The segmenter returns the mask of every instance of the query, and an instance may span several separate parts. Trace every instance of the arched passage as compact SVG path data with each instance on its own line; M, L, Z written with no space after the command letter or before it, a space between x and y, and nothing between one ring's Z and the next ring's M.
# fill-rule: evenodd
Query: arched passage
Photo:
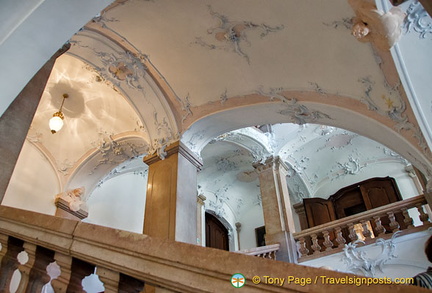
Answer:
M413 121L407 118L402 122L383 115L376 111L368 110L364 103L342 96L327 96L324 101L318 93L311 92L296 95L292 92L293 96L300 97L304 102L296 99L280 101L276 101L272 98L261 96L251 96L249 101L244 97L232 98L232 102L223 109L219 105L211 110L208 105L201 107L201 118L192 123L188 130L182 135L182 141L198 154L211 139L229 131L249 126L256 125L282 123L295 123L300 124L313 123L338 127L363 135L384 145L398 153L411 162L428 177L432 177L430 150L421 138L421 134ZM214 114L204 115L205 112ZM284 97L290 94L285 92Z

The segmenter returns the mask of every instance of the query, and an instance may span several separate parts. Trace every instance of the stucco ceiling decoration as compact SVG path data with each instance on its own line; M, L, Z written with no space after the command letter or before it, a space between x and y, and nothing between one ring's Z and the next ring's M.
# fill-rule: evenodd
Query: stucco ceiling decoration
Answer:
M207 29L207 33L211 37L196 37L196 39L193 43L208 49L213 50L217 49L227 51L233 51L246 60L249 65L251 60L243 48L245 46L252 46L252 44L247 37L248 33L258 32L260 37L263 38L270 33L284 29L284 25L274 26L270 26L263 23L259 24L249 21L233 21L227 16L214 11L210 5L208 5L209 12L212 17L217 18L220 22L218 26L209 28Z
M386 82L387 94L381 94L381 102L378 102L376 98L374 100L374 87L375 83L371 81L369 77L365 77L358 80L363 84L365 91L362 100L368 107L368 109L374 111L383 116L386 116L395 122L394 128L400 133L404 130L409 132L417 141L418 145L425 155L430 156L430 151L418 125L410 120L406 112L406 104L400 93L399 84L391 88Z
M143 126L138 130L145 132L151 142L150 153L161 152L160 149L178 138L177 124L170 108L166 101L164 96L157 84L147 72L148 69L142 60L147 57L142 55L136 55L96 32L92 30L82 30L71 39L72 47L69 53L82 59L95 69L103 80L107 80L114 85L116 90L122 93L126 98L140 118L140 122Z
M424 39L429 38L427 39L432 39L432 18L423 7L420 2L414 0L409 6L407 10L407 16L404 22L404 33L412 33L414 32L419 34L419 38Z
M271 140L263 132L259 130L254 127L248 127L229 132L219 136L212 140L210 143L214 143L218 141L223 141L232 143L237 145L245 149L250 152L253 157L255 161L265 161L273 152L270 142Z
M93 142L93 148L78 162L74 165L74 169L72 169L67 182L68 186L76 186L80 184L84 186L86 190L86 200L93 190L103 182L115 176L128 172L133 172L137 170L145 170L146 166L142 161L143 155L147 154L149 149L149 144L141 137L136 137L133 132L130 133L113 135L102 131L98 133L99 139Z
M372 42L379 50L389 50L400 39L402 32L402 27L406 14L398 7L392 7L389 12L385 13L382 11L378 10L373 0L349 0L349 2L355 11L357 16L353 21L352 33L359 41L366 42Z
M327 5L310 7L311 3L304 1L293 9L287 1L274 1L270 7L261 1L254 1L254 5L240 1L234 5L228 1L191 1L184 5L168 0L154 2L129 0L103 13L97 24L104 30L130 44L148 60L150 56L164 80L168 80L175 94L169 97L174 116L179 117L179 133L183 132L195 122L212 112L225 110L245 104L262 103L267 99L271 101L286 101L289 107L279 111L281 122L337 124L337 118L324 111L317 111L304 102L311 101L310 89L318 95L313 100L332 105L336 96L360 101L366 90L360 80L366 76L374 85L371 95L374 104L381 108L392 101L392 90L384 86L385 76L382 71L383 59L377 60L368 46L362 46L351 36L347 27L354 14L352 8L345 0L337 4L337 8ZM199 38L214 46L220 44L228 45L230 51L239 43L241 50L252 63L244 62L244 57L237 54L228 54L223 50L207 51L193 43ZM303 54L311 57L306 64L298 64L299 58L294 57ZM139 34L132 28L134 23L141 23ZM397 105L388 113L397 115ZM351 100L336 105L353 105ZM293 27L292 23L303 23L303 27ZM314 39L306 38L313 33ZM269 28L277 29L271 34ZM329 42L330 39L337 39L337 42ZM262 14L264 5L267 12ZM277 61L271 57L278 55ZM322 45L314 46L315 41ZM164 18L156 17L162 13ZM343 30L334 29L344 26ZM159 145L169 140L164 139Z

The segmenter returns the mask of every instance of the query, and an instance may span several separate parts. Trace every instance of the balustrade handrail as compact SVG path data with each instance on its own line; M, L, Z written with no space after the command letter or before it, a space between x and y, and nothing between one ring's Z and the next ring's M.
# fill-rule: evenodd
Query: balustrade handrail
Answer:
M271 252L275 252L279 250L280 246L280 245L278 242L277 244L273 244L259 247L248 249L247 249L236 251L234 252L248 255L259 255Z
M7 240L10 236L23 240L25 245L35 245L51 249L55 252L54 258L76 258L101 268L126 275L154 286L158 286L176 292L238 292L231 284L231 279L234 274L241 273L245 278L245 287L247 292L313 292L332 291L335 287L331 283L312 282L305 286L301 286L293 282L286 282L279 286L264 282L256 286L252 281L253 276L273 276L284 277L288 275L309 280L316 280L318 275L334 278L341 278L354 277L354 275L308 267L245 255L183 243L158 238L58 217L51 216L4 206L0 206L0 242L3 246L0 252L2 258L7 248ZM396 285L375 285L380 292L411 292L413 288L406 288ZM338 284L338 292L354 291L367 292L371 290L369 286L354 287L347 284ZM70 272L71 267L60 267L65 270ZM62 261L62 265L72 262Z
M399 201L380 207L376 208L353 215L336 220L310 228L305 229L299 232L293 233L293 236L296 240L302 237L308 236L312 234L340 227L345 226L352 223L357 223L363 220L369 220L376 216L384 216L388 212L400 211L400 209L405 208L411 208L415 207L420 204L422 205L427 203L425 195L419 195L414 197Z

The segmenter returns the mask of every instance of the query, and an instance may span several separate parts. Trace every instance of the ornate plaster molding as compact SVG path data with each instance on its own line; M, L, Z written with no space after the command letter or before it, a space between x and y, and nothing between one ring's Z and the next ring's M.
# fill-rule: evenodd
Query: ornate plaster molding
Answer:
M186 113L182 115L182 123L183 123L185 119L189 116L193 116L193 112L191 110L191 105L189 99L189 94L183 99L182 99L177 96L176 97L177 101L180 103L182 111Z
M99 26L93 23L80 32L71 39L72 49L69 54L79 56L88 66L88 70L95 71L97 81L105 82L122 95L129 98L132 106L141 120L138 124L138 131L146 132L152 141L149 152L152 153L157 152L163 155L163 148L170 143L178 139L177 124L170 105L176 101L180 106L179 112L184 111L183 122L191 113L188 97L182 100L175 95L169 87L163 77L158 74L146 55L139 52L125 39L118 40L119 36L114 36L112 31L108 28ZM156 128L146 126L153 123ZM164 101L168 96L168 104Z
M298 102L297 99L291 97L287 97L282 93L284 88L271 88L267 93L260 87L256 92L260 95L267 97L271 100L269 101L279 100L286 104L285 109L280 110L279 114L290 117L290 122L301 125L308 123L317 123L321 119L332 119L330 116L320 111L316 111L310 110L307 106L303 104Z
M275 26L271 26L264 24L258 24L251 21L232 21L226 16L214 11L210 5L208 5L209 12L211 16L219 20L219 26L208 28L206 32L214 38L210 41L207 41L200 37L197 37L193 43L211 50L217 49L227 51L233 51L237 54L242 57L250 64L249 56L246 54L243 48L246 45L251 46L251 44L247 37L247 32L254 31L260 31L260 37L263 38L270 33L279 31L283 29L284 25Z
M163 160L168 157L177 153L182 156L186 159L200 171L203 165L201 158L198 157L180 141L177 141L169 145L164 148L164 153L163 155L159 154L147 155L149 156L144 157L143 161L148 165L150 165L161 160Z
M406 12L407 16L405 19L403 26L405 34L414 32L419 34L419 39L426 39L426 37L431 38L432 36L432 18L428 13L423 7L420 2L414 0L409 6Z
M402 32L402 25L406 14L398 7L392 7L389 12L385 13L377 9L373 0L349 0L349 2L353 8L357 16L353 19L352 35L362 42L372 42L379 50L388 50L400 39Z
M92 144L99 153L100 158L94 167L90 174L91 174L101 166L106 164L117 165L133 158L149 152L149 148L148 144L144 143L137 145L133 143L126 141L120 140L116 140L113 138L113 134L110 134L105 131L99 131L99 141L92 142Z
M412 131L412 136L416 138L419 146L426 155L428 147L421 130L417 126L410 121L405 113L406 109L406 105L398 90L399 85L392 88L388 85L386 86L388 90L389 94L388 96L383 94L381 97L388 109L381 108L373 98L372 93L375 83L368 77L364 77L358 80L365 87L365 94L362 98L361 101L367 105L369 110L374 111L380 115L388 117L396 123L394 127L400 134L402 130Z
M400 231L394 233L391 239L387 240L379 239L376 240L375 245L381 246L381 254L374 258L368 258L365 251L362 249L357 247L358 243L366 244L362 241L358 240L352 243L346 244L344 250L343 248L344 254L342 260L348 265L347 269L349 272L356 273L360 272L369 277L375 277L377 269L383 272L383 266L390 260L398 257L393 253L396 247L394 241L400 232Z
M263 162L273 153L271 142L268 136L259 131L252 127L248 127L228 132L221 135L213 139L210 143L214 143L218 141L224 141L232 143L237 145L249 151L253 157L254 161L258 161Z
M65 211L81 219L87 218L88 214L86 203L83 201L85 188L81 187L79 188L73 189L57 194L55 198L55 203L56 207Z

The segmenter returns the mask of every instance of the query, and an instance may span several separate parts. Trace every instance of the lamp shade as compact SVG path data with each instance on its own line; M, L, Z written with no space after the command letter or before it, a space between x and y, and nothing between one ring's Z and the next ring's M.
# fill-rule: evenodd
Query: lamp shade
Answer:
M49 126L53 134L60 130L63 126L63 119L60 115L56 115L58 112L53 115L53 116L49 121Z

